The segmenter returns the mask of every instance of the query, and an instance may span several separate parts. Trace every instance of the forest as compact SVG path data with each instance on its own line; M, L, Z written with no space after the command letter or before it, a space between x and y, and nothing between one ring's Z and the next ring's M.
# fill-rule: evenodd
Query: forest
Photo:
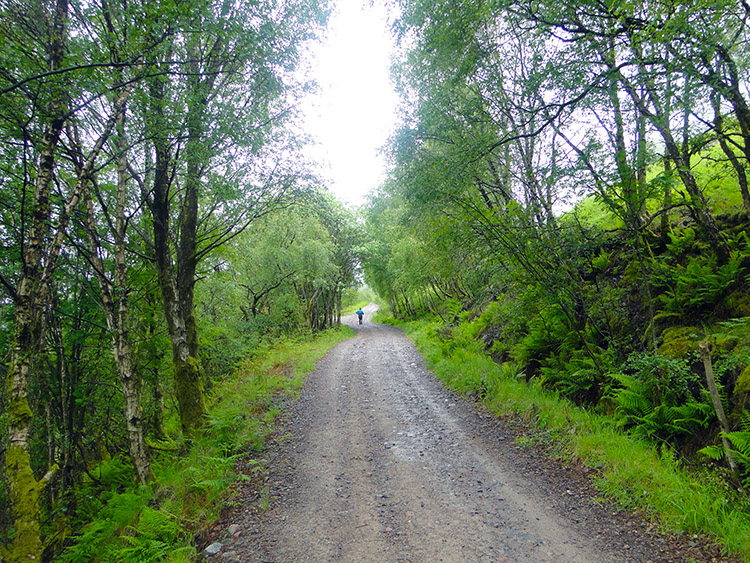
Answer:
M394 82L401 98L400 125L387 144L389 176L359 211L341 205L303 159L298 103L314 86L305 72L307 46L324 34L331 8L325 0L258 0L253 2L8 0L0 3L0 373L0 561L193 561L212 518L232 507L232 488L263 474L262 441L279 409L275 397L302 384L302 364L347 334L339 322L363 282L375 291L384 311L453 370L440 376L476 400L499 402L505 382L554 397L572 436L571 408L608 422L602 423L721 492L722 526L750 530L750 239L750 125L748 4L743 0L527 1L509 0L393 0ZM711 530L735 552L750 554L748 539ZM533 417L542 430L552 420L535 405Z
M747 526L750 516L747 489L750 483L750 265L748 165L750 142L748 30L749 5L737 1L533 2L483 0L400 2L395 31L400 47L393 75L400 95L402 123L387 147L391 171L387 181L365 207L367 239L361 250L366 279L421 346L433 368L449 384L500 413L523 416L538 428L535 440L569 457L585 458L603 480L619 481L617 495L627 505L673 514L664 518L685 531L705 526L708 514L719 516L712 533L748 557ZM693 476L692 487L721 502L678 501L678 487L621 458L636 456L611 430L639 441L662 463Z
M311 84L301 68L307 46L325 27L329 9L323 2L81 2L32 0L3 2L0 9L0 177L2 261L0 267L0 352L3 382L0 398L3 474L0 490L0 559L9 561L54 560L157 560L169 551L180 552L176 536L186 536L181 557L189 557L191 536L182 532L185 519L201 520L197 514L171 515L153 485L170 473L169 459L198 450L208 425L216 435L218 423L207 408L218 384L234 372L236 366L276 342L337 327L344 293L354 282L359 231L350 213L329 194L301 157L296 108ZM117 554L102 545L140 523L159 533L122 545ZM215 467L188 478L193 496L222 487ZM225 443L213 456L230 468L237 452Z

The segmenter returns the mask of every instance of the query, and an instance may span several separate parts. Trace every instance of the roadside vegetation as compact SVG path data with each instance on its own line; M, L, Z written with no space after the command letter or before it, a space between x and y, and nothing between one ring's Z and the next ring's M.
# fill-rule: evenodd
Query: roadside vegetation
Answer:
M569 400L544 388L539 381L527 385L517 363L498 364L482 349L477 340L447 340L439 334L443 326L439 319L425 319L407 322L391 321L404 329L425 357L429 368L449 386L501 418L522 422L523 434L517 442L524 447L543 447L552 455L565 461L579 463L591 469L595 484L602 494L629 509L641 511L665 531L709 535L732 555L749 559L750 553L750 500L745 492L733 486L726 473L706 464L689 464L667 444L650 441L623 431L615 418L574 404Z
M258 349L214 386L207 407L207 422L188 443L182 438L153 445L153 480L146 486L137 486L132 480L132 470L122 458L117 456L103 460L89 469L91 475L83 479L76 492L81 507L70 524L76 535L66 539L66 546L55 560L70 562L123 562L142 563L148 561L188 562L194 560L203 544L209 540L211 527L226 511L232 510L241 499L237 497L237 486L244 481L258 482L268 468L262 452L266 436L275 428L273 423L285 400L293 399L317 360L335 343L351 336L353 331L347 327L324 332L314 337L289 338ZM177 435L178 419L172 415L166 424Z
M520 414L538 429L529 439L552 444L560 455L574 457L597 470L600 488L630 507L644 508L668 528L711 534L731 552L749 558L750 420L750 200L746 173L750 148L748 103L747 14L740 3L635 2L626 4L475 1L448 6L432 0L403 2L396 26L402 51L395 75L404 100L402 126L388 146L393 171L379 193L372 196L366 210L368 236L362 254L367 283L385 300L393 317L406 324L437 372L455 388L485 401L495 412Z
M325 28L329 11L326 1L267 0L238 4L194 1L76 3L64 1L3 3L0 7L0 330L0 560L11 563L22 561L150 561L188 559L232 488L236 463L263 472L263 463L253 458L275 413L275 394L299 384L292 347L307 353L305 340L337 329L347 296L353 290L361 232L352 214L333 199L302 156L297 107L312 85L302 66L309 46ZM284 342L296 342L276 364L256 365Z

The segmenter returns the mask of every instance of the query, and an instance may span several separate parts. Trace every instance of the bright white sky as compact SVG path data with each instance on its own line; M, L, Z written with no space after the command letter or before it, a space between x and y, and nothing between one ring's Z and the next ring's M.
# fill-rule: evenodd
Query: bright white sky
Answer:
M379 186L384 178L385 162L378 152L394 128L397 98L392 88L389 76L392 41L388 27L386 8L377 0L338 0L330 21L327 36L322 45L314 46L313 74L319 85L319 93L305 104L305 128L318 144L309 156L321 163L322 168L319 172L328 182L328 186L342 203L356 206L363 203L368 192Z

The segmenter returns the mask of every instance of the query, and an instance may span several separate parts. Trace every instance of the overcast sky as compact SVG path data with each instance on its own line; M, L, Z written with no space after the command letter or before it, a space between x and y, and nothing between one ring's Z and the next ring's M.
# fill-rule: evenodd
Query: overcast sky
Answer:
M384 163L377 150L384 144L395 125L396 96L392 89L389 77L390 57L392 42L388 28L386 9L376 0L371 7L370 0L339 0L330 21L327 37L323 44L314 48L314 75L320 87L319 94L309 100L305 108L305 121L307 132L315 138L319 144L312 156L321 162L321 175L328 180L328 186L342 202L352 205L362 204L367 193L381 184L384 177Z

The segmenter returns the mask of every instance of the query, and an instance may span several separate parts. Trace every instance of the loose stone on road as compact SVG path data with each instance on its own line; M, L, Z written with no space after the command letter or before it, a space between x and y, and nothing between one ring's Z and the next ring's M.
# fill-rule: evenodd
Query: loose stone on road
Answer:
M284 425L285 439L279 441L269 460L270 505L266 511L248 508L235 516L234 536L220 557L231 561L288 563L309 562L577 562L683 561L707 556L696 547L682 553L672 539L650 532L648 524L596 501L586 479L581 474L534 451L515 446L512 433L499 422L445 389L425 367L420 354L399 329L370 322L375 305L367 306L364 325L359 326L354 315L344 320L357 331L357 336L334 347L310 375L300 399L294 403Z

